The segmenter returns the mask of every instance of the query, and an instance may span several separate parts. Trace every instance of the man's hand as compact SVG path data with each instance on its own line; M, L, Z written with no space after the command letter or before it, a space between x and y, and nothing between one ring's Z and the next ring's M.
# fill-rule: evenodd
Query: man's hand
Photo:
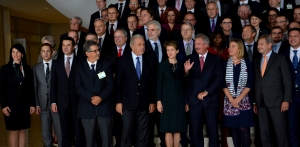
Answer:
M204 100L204 97L208 95L208 92L205 91L198 94L198 99L200 100Z
M36 109L36 114L39 115L41 114L41 110L39 106L37 106Z
M150 104L149 107L149 113L153 113L155 111L156 105L157 104Z
M101 103L102 99L98 96L93 96L91 99L91 103L96 106L100 103Z
M281 107L281 112L287 111L289 107L289 103L287 102L282 102Z
M4 108L3 107L2 111L5 116L9 117L10 116L10 112L11 112L10 108L8 106Z
M116 111L122 115L122 111L123 107L122 103L117 103L116 106Z
M253 110L255 114L258 114L258 110L256 104L253 104Z
M30 114L33 114L35 111L35 107L30 107Z
M57 113L58 112L57 105L55 104L51 104L51 108L54 113Z
M190 63L190 59L188 60L184 63L185 74L186 73L187 74L192 67L194 63L195 62Z
M162 113L163 111L163 106L161 102L162 101L157 101L157 108L158 112Z

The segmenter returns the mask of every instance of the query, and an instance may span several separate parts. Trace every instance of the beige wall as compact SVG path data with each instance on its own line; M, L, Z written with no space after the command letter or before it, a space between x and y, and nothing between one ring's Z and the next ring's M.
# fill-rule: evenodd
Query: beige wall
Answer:
M56 45L55 49L57 50L59 45L59 40L61 35L69 31L70 29L69 23L60 23L58 24L53 24L49 25L51 26L50 36L51 34L54 38L56 43Z
M5 50L4 41L4 30L3 15L3 9L1 5L0 8L0 35L1 33L0 38L0 66L4 65L5 63L5 52L4 48Z

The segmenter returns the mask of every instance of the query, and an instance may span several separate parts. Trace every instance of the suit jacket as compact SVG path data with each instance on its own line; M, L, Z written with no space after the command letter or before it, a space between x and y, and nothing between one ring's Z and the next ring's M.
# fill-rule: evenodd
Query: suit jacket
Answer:
M145 44L145 51L144 55L147 56L151 57L153 60L153 61L157 61L158 64L158 60L157 58L154 50L152 46L150 41L148 39ZM163 40L159 40L161 45L162 53L162 58L161 62L162 61L168 58L165 47L164 46L164 42Z
M83 51L83 45L85 41L85 36L86 38L87 33L81 31L80 36L80 37L79 41L77 45L78 45L78 50L76 56L80 57L84 57L85 55ZM58 58L60 58L64 56L64 54L62 50L62 40L67 37L68 37L68 33L64 33L66 34L62 34L60 37L60 42L58 50Z
M77 66L82 60L77 57L74 56L74 58L72 62L69 78L67 76L65 68L65 62L64 57L61 58L57 60L52 62L51 79L50 100L51 104L56 102L58 109L65 109L69 106L74 107L72 108L77 108L78 104L78 100L79 96L76 94L75 83L75 75Z
M117 69L117 64L119 59L118 54L118 49L116 45L115 47L111 48L108 52L108 57L110 65L111 65L112 73L116 73ZM122 56L125 54L131 53L132 50L129 44L126 44L125 47L126 48L122 50L124 50Z
M51 72L50 72L49 76L48 81L46 81L46 77L44 69L44 65L43 61L41 61L33 66L33 70L34 88L35 94L36 106L38 106L42 109L40 110L46 110L48 103L46 102L48 102L50 98L50 94L51 76ZM51 68L49 68L50 70L51 71Z
M25 66L23 67L24 73L24 77L23 81L21 85L20 84L17 77L12 63L8 63L8 64L2 66L0 72L0 96L1 108L4 108L8 106L15 105L19 105L28 106L28 114L29 112L29 108L30 106L35 107L35 103L33 86L33 82L32 76L33 78L32 70L29 66Z
M140 34L140 35L144 36L144 40L146 41L145 35L148 35L146 34L145 33L145 27L143 26L134 31L132 35ZM161 27L162 30L161 31L159 38L161 40L166 40L167 38L167 32L165 28Z
M101 47L100 56L100 60L108 60L109 56L108 58L109 54L109 50L114 46L115 46L114 40L113 36L112 36L107 33L106 33L104 38L103 43Z
M156 73L156 69L152 60L152 59L146 56L142 55L143 59L142 60L142 71L140 81L137 76L136 71L132 57L132 54L125 54L119 59L117 72L116 76L117 84L117 98L116 103L123 103L123 109L130 110L139 110L148 111L150 103L156 103L155 101L156 91L155 93Z
M186 90L186 102L188 105L192 105L213 106L219 106L219 98L218 91L221 85L222 85L224 74L222 65L222 61L221 57L212 54L208 52L205 61L202 72L201 74L200 69L200 64L199 55L197 54L193 54L189 56L190 62L194 62L194 64L186 77L187 81ZM200 92L204 92L205 90L209 93L208 94L204 99L205 100L199 100L197 96Z
M257 46L257 42L254 42L254 44L252 48L253 48L252 60L249 60L247 49L248 51L248 47L245 46L245 42L244 45L244 59L248 60L248 61L252 61L260 55L260 53L258 51Z
M261 3L255 2L257 1L248 0L248 4L250 7L252 12L254 12L261 13L262 11L260 4ZM230 13L234 15L235 16L237 16L237 12L238 8L240 5L239 1L234 4Z
M110 23L108 22L106 22L106 34L109 34L110 36L110 29L109 30L110 25L109 27ZM124 28L124 24L123 26L119 20L117 23L117 28L120 28L121 27L125 29L125 31L127 27L125 26ZM115 36L113 35L111 35L111 36Z
M210 36L212 32L212 31L210 23L210 18L206 17L202 22L201 20L201 24L198 25L202 26L199 28L201 28L201 32L209 37L210 37ZM215 22L215 30L213 31L217 31L221 30L221 26L219 25L221 20L221 19L218 15L217 17L217 22Z
M113 89L114 80L110 66L111 65L107 62L98 61L96 65L96 74L103 72L105 73L106 77L99 79L100 78L96 75L92 75L92 74L91 70L87 61L85 61L80 63L77 67L75 81L76 91L79 96L80 96L78 106L78 117L86 119L91 119L95 117L96 116L104 117L108 117L112 116L113 108L112 98L111 93ZM91 102L91 97L93 97L94 96L98 96L103 100L98 104L100 105L94 106Z
M219 16L219 17L223 16L229 12L230 8L228 4L224 3L221 3L220 1L221 11L221 16ZM205 13L207 17L206 6L206 5L203 6L199 9L204 13Z
M126 25L127 25L127 17L130 13L131 15L131 11L128 6L129 5L129 1L127 4L127 1L124 7L123 5L123 9L122 13L123 14L119 13L118 20L123 26ZM120 3L117 3L113 5L117 8L118 11L118 4Z
M290 21L293 20L293 9L294 9L296 5L295 0L284 0L284 6L283 10L281 7L280 12L281 14L286 16L288 17ZM268 10L270 7L269 3L267 2L269 1L260 1L261 8L265 8L263 9ZM291 4L292 5L292 9L287 9L287 4Z
M168 0L166 3L167 7L172 7L176 8L176 4L177 0ZM183 0L181 6L180 10L180 14L182 14L182 13L187 11L187 9L185 5L184 0ZM197 6L197 3L196 4Z
M185 48L183 40L178 40L179 51L176 58L178 59L176 60L183 62L183 63L187 60L186 51L185 53ZM192 50L192 54L197 54L194 47L194 44L192 49L191 47ZM194 43L194 40L193 41Z
M289 102L292 97L292 84L291 75L288 62L287 62L286 58L282 55L272 52L267 64L264 76L261 75L261 65L262 55L255 59L253 63L254 67L254 78L255 100L256 104L259 108L262 105L262 101L268 107L280 107L283 101Z
M89 33L94 33L95 35L94 21L96 20L94 19L101 18L100 13L101 12L97 11L91 15L90 20L89 28L88 29Z
M283 54L288 50L290 49L290 45L288 40L284 41L283 40L279 49L278 54Z

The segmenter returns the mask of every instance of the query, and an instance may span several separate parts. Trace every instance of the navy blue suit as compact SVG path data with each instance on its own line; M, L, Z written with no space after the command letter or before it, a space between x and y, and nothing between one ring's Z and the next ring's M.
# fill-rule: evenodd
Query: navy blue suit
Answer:
M218 122L217 124L218 118L219 100L218 91L222 84L223 80L223 74L222 61L221 57L212 54L208 52L205 61L202 72L200 72L200 63L199 54L192 54L189 58L191 63L194 62L194 64L186 77L187 81L186 92L186 102L190 107L190 114L192 127L193 129L194 145L198 147L204 147L203 130L203 121L202 117L206 115L207 122L209 138L209 143L210 147L215 147L219 146L218 127ZM198 100L198 94L205 91L205 89L208 93L208 95L204 97L204 100Z

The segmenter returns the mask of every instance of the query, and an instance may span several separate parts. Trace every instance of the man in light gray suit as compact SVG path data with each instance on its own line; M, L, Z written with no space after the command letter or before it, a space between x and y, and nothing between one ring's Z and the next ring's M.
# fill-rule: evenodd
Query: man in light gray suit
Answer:
M52 130L52 122L54 125L55 133L56 133L58 141L58 147L62 147L62 142L61 129L59 117L58 113L54 113L51 109L50 102L50 88L51 78L50 74L51 74L50 70L52 65L52 57L51 59L52 52L52 48L50 44L46 43L44 43L41 47L41 55L43 59L43 61L38 63L37 64L33 66L34 84L35 95L36 103L36 114L40 115L42 127L42 132L44 143L46 147L53 147Z

